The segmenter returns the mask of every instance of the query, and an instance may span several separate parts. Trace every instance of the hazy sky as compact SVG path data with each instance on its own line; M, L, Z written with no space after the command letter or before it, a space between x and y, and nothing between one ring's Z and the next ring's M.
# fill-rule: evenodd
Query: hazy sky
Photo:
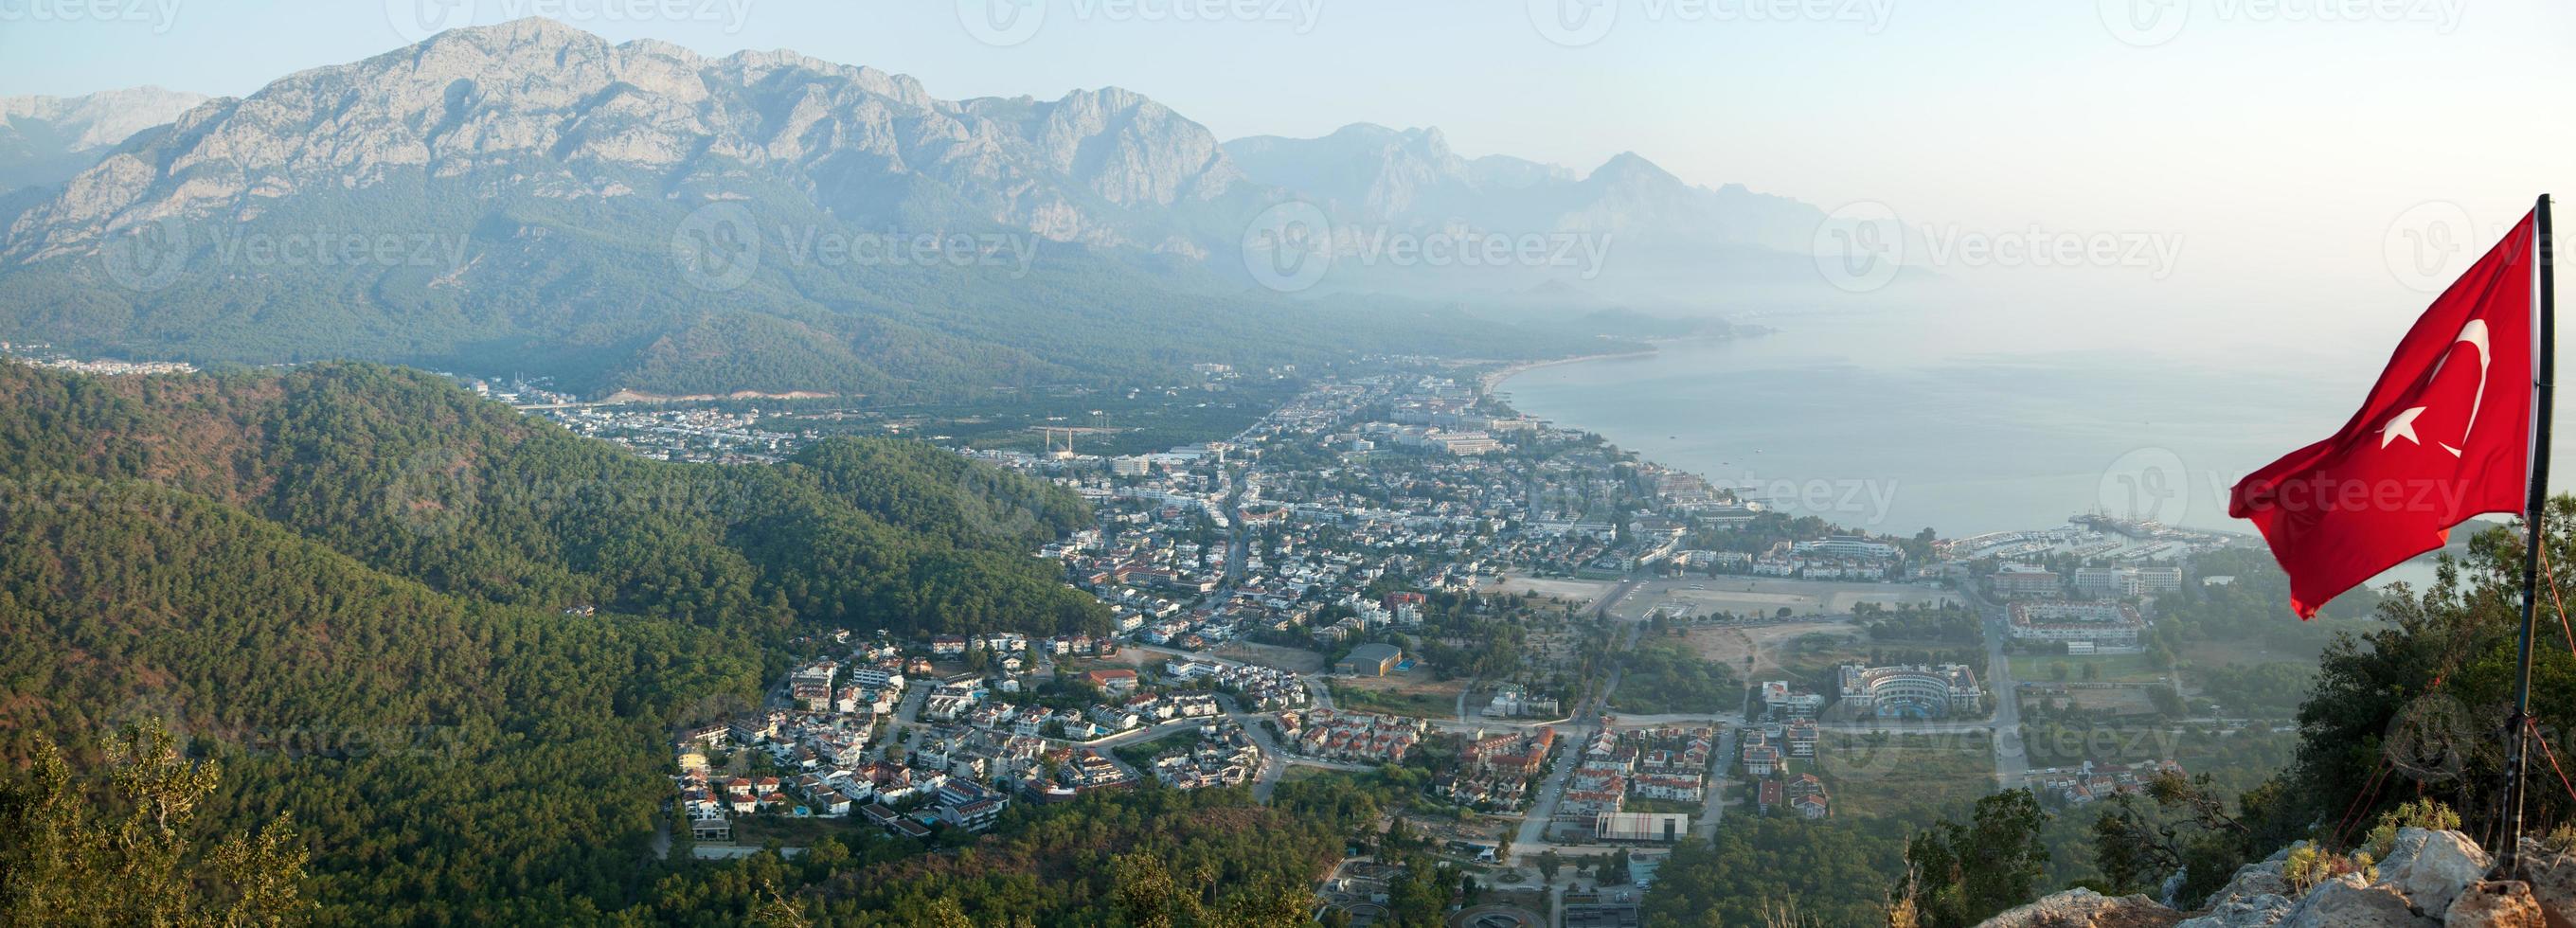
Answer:
M1868 199L1938 233L2142 238L2174 247L2170 269L2091 268L2079 278L2033 270L2016 278L2043 287L2074 280L2103 307L2167 308L2184 324L2242 329L2262 341L2320 325L2382 342L2426 301L2397 260L2425 241L2437 277L2449 231L2409 228L2466 223L2473 252L2545 189L2576 197L2576 4L2530 0L1503 0L1479 3L1426 0L822 0L427 0L211 3L204 0L0 0L0 94L69 94L144 83L239 96L290 70L363 58L416 38L418 25L549 15L616 40L658 36L708 53L779 47L915 75L937 96L1058 95L1071 88L1118 84L1153 96L1223 136L1320 134L1351 121L1442 128L1462 154L1509 153L1586 169L1631 149L1698 184L1736 183L1833 207Z

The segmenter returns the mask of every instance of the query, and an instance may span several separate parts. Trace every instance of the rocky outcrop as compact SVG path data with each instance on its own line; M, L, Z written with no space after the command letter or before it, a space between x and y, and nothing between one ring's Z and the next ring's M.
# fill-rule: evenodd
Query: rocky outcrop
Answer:
M2527 838L2522 841L2520 873L2514 874L2524 880L2551 928L2576 928L2576 855L2552 851L2537 839Z
M2178 924L2181 914L2142 895L2107 897L2088 889L2078 889L2051 895L2036 902L2007 911L1983 923L1986 928L2162 928Z
M2230 898L2211 907L2206 913L2180 922L2180 928L2260 928L2277 924L2290 914L2295 905L2292 899L2281 894L2255 893Z
M2063 892L2002 914L1984 923L1995 928L2057 928L2061 926L2175 925L2179 928L2435 928L2439 926L2503 926L2509 928L2576 928L2576 855L2556 851L2535 840L2525 840L2517 879L2501 879L2488 855L2461 832L2407 828L2398 830L2387 858L2367 873L2348 872L2301 892L2282 875L2288 849L2265 861L2240 867L2227 884L2193 912L2178 912L2139 896L2112 899L2086 889Z
M2481 881L2462 890L2444 912L2445 925L2477 925L2495 928L2541 928L2548 923L2527 882L2507 881Z
M2285 928L2428 928L2438 923L2416 914L2407 896L2385 883L2366 883L2359 874L2347 874L2322 884L2310 892L2283 916L2277 924Z
M2387 859L2377 864L2381 882L2406 897L2417 913L2438 917L2447 910L2455 896L2463 888L2483 878L2492 864L2487 854L2460 832L2400 828Z

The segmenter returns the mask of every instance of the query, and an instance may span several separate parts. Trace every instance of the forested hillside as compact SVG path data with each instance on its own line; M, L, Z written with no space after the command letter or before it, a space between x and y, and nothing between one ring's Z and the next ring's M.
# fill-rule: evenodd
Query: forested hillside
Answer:
M282 373L105 381L0 364L0 390L18 401L0 414L0 473L27 475L56 471L114 480L143 479L242 508L382 570L476 600L559 609L578 608L675 618L730 630L782 631L793 618L909 632L1104 630L1105 612L1025 554L1035 542L1080 519L1081 502L1060 490L918 447L871 441L828 442L777 468L657 463L518 415L425 373L334 363Z
M668 794L668 729L712 704L755 698L792 630L818 623L924 631L1010 627L1035 632L1098 626L1100 608L1024 553L1033 540L1079 518L1079 502L1058 491L925 450L871 441L829 445L775 468L655 463L530 420L427 375L355 364L212 376L101 379L0 363L0 592L0 757L22 763L42 737L90 762L109 727L152 718L181 733L186 749L225 767L198 825L211 835L239 834L284 815L312 851L309 886L325 923L560 923L637 905L667 865L657 863L655 829Z

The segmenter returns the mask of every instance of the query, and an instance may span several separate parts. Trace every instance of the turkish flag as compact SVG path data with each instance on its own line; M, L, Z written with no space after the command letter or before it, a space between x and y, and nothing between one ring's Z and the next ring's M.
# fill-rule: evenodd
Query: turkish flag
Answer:
M2304 447L2245 477L2231 492L2230 516L2254 521L2291 580L2291 607L2303 619L2312 618L2325 601L2401 562L2445 545L2449 528L2480 513L2524 513L2526 501L2534 399L2536 214L2528 216L2444 292L2408 332L2358 412L2334 436Z

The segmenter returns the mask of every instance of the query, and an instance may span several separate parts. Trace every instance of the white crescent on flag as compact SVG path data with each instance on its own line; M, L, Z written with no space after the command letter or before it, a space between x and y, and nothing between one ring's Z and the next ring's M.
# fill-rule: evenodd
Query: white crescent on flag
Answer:
M2466 343L2475 347L2479 356L2480 378L2472 402L2472 408L2462 434L2463 444L2473 430L2486 387L2491 361L2488 327L2482 319L2471 319L2464 324L2452 344ZM2385 450L2399 437L2420 445L2421 441L2414 431L2414 421L2427 409L2421 405L2402 410L2393 416L2382 426L2380 447ZM2437 446L2456 457L2462 456L2461 448L2445 443L2435 442ZM2447 363L2447 354L2435 366L2426 379L2436 378Z

